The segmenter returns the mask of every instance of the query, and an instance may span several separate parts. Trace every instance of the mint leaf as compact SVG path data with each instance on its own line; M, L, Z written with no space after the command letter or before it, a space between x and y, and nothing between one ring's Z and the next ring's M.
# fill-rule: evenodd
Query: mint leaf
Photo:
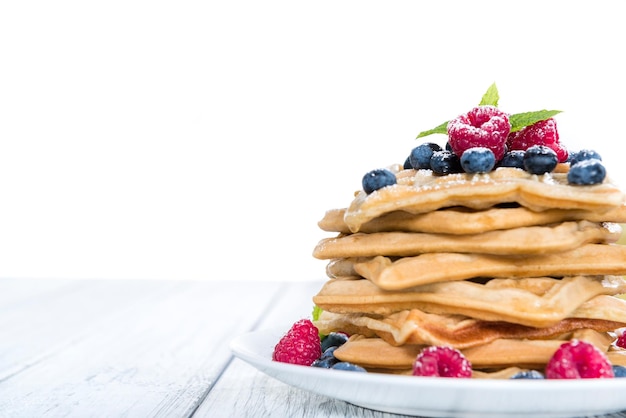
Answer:
M488 89L480 101L479 106L485 106L490 105L496 107L498 106L499 96L495 81Z
M488 89L483 96L478 106L484 106L489 105L497 107L499 99L499 94L495 81ZM420 132L417 136L416 139L434 134L447 134L447 129L448 121L447 121L430 130Z
M448 121L447 121L432 129L426 131L420 132L416 138L416 139L427 136L433 134L447 134L447 129Z
M510 115L509 119L511 126L511 132L515 132L527 126L529 126L537 122L545 120L550 118L561 112L560 110L544 110L528 112Z
M323 311L319 306L316 305L313 307L312 316L313 321L317 321L319 318L319 317Z
M525 127L550 118L562 112L558 110L545 110L544 110L514 114L509 117L509 119L511 126L511 132L515 132ZM497 107L499 100L499 93L495 81L488 89L483 96L478 106L492 106ZM443 123L432 129L420 132L415 139L417 139L434 134L447 134L447 129L448 121Z

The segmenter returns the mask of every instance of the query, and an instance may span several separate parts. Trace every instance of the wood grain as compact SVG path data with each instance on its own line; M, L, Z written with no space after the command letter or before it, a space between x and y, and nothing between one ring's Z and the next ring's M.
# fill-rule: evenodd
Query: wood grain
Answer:
M267 376L239 359L233 359L229 349L230 340L245 332L279 327L287 330L290 324L303 317L310 317L313 305L312 296L322 287L322 282L282 282L105 280L22 280L0 279L0 417L55 417L195 417L346 417L389 418L402 416L369 410L295 388ZM602 418L626 418L626 413L608 415Z
M16 293L21 295L13 303L5 296L0 319L0 371L0 416L15 417L97 416L182 417L190 416L230 361L229 340L238 334L251 329L267 306L259 301L272 300L281 286L277 283L203 282L104 281L77 281L37 289L38 283L32 283L32 293L22 291L23 283L16 284Z

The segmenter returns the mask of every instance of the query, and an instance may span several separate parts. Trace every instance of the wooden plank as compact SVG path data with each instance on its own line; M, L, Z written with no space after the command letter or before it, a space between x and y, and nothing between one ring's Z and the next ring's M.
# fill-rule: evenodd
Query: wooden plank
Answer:
M352 405L348 403L292 387L266 375L239 359L234 359L207 396L194 415L194 418L201 418L218 416L283 417L323 418L341 418L345 417L366 418L400 418L408 416L375 411ZM306 314L310 297L317 292L322 283L295 283L286 287L281 295L281 302L276 304L259 325L258 329L273 328L280 318L284 318L290 323ZM626 418L626 412L602 416L602 418Z
M285 332L296 321L303 318L311 318L314 305L312 298L319 290L324 282L314 281L307 281L305 282L291 282L285 283L276 300L272 302L270 308L263 318L260 319L256 329L264 329L280 327L286 327Z
M76 282L72 280L29 279L0 278L0 313L4 310L21 303L25 299L29 299L38 294L46 293L55 289L63 288Z
M372 418L399 418L404 416L375 411L366 409L324 396L315 394L289 386L258 371L239 359L235 359L214 387L193 417L197 418L221 416L226 417L270 417L335 418L353 417Z
M306 417L367 417L378 418L399 416L365 409L340 401L294 388L264 374L239 359L234 359L207 396L194 415L194 418L221 416ZM297 282L286 285L280 295L280 299L265 316L258 326L259 330L284 326L288 329L288 325L304 317L311 317L313 303L311 299L321 287L324 282Z
M231 358L227 343L235 336L252 328L281 287L280 283L204 282L173 282L155 292L149 291L154 282L142 280L131 293L131 297L143 291L150 295L131 304L116 305L116 298L124 298L125 282L109 285L118 292L105 292L106 286L92 286L93 292L85 299L85 292L77 292L55 305L55 317L68 319L68 311L79 317L91 302L116 307L110 315L94 313L87 330L74 324L75 339L63 331L65 323L57 321L39 321L35 330L51 325L50 333L60 332L61 347L29 366L0 380L0 416L109 416L166 417L189 416L197 407Z
M75 342L89 333L102 321L114 315L123 315L126 310L148 298L166 294L174 284L169 282L152 282L149 287L143 281L75 280L20 280L2 281L2 300L0 304L0 382L8 377Z

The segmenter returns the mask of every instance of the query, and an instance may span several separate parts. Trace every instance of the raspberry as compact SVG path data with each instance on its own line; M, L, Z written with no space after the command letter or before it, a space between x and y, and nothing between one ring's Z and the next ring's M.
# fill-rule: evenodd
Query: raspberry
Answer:
M621 348L625 348L626 350L626 331L624 331L617 339L614 344Z
M449 122L447 127L449 144L455 154L460 157L466 149L474 147L485 147L490 149L494 154L497 162L502 158L506 150L506 141L511 129L508 115L493 106L480 106L472 109L466 114L461 115Z
M534 145L544 145L552 149L557 154L558 162L565 162L568 158L568 151L560 144L556 121L552 118L550 118L525 127L515 132L509 133L506 144L509 150L526 150Z
M612 366L605 354L593 345L585 341L573 340L561 345L553 355L546 366L546 377L549 379L574 379L597 378L610 378L614 377Z
M313 324L309 319L301 319L292 325L290 329L280 340L274 349L272 360L280 362L310 366L315 360L321 356L321 347L318 329Z
M472 367L470 363L461 352L451 347L441 346L431 346L422 350L413 363L413 376L443 377L464 378L471 378L472 374Z

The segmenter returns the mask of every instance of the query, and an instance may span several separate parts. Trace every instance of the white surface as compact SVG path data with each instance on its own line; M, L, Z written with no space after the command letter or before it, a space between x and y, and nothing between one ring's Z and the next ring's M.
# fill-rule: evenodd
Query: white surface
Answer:
M574 148L590 143L605 156L611 175L626 185L621 154L612 151L625 135L620 130L626 89L623 41L626 37L623 19L626 3L619 1L524 2L472 1L431 2L315 1L213 1L159 2L137 1L84 2L63 0L2 2L0 10L0 277L64 277L225 279L233 274L251 280L268 278L298 280L322 278L325 264L310 257L313 247L324 235L315 227L325 210L346 205L366 170L402 161L415 144L416 134L471 108L494 80L500 89L502 109L516 112L546 108L566 111L557 117L563 141Z
M279 363L271 361L272 349L285 330L259 330L245 334L232 341L231 348L236 356L247 362L266 374L295 387L371 409L387 412L428 417L570 417L610 413L626 409L626 398L622 395L626 389L626 379L542 380L514 380L431 378L337 371Z

